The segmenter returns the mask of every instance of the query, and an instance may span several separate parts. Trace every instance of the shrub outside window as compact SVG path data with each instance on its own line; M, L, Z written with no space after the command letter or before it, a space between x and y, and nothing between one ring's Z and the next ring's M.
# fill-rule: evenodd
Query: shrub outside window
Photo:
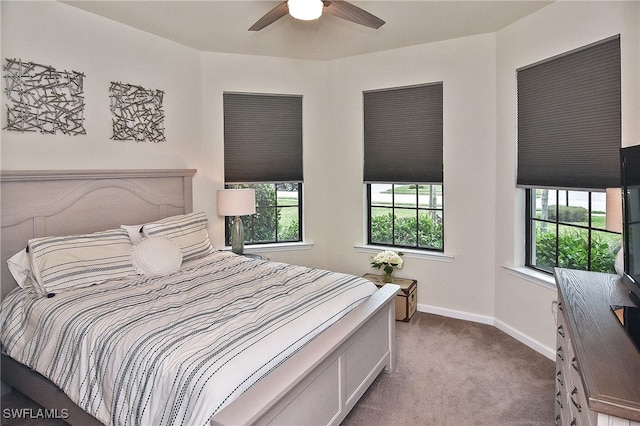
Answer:
M246 244L259 244L289 242L297 242L302 241L302 182L284 182L282 183L262 183L226 185L227 188L253 188L256 192L256 214L242 217ZM226 217L225 222L225 243L230 246L230 236L232 217Z
M441 184L373 183L367 184L368 200L368 244L439 251L443 251L443 193Z
M622 245L621 233L606 229L606 192L595 192L565 189L528 188L527 195L526 265L551 274L554 267L559 267L610 273L614 273L615 258Z

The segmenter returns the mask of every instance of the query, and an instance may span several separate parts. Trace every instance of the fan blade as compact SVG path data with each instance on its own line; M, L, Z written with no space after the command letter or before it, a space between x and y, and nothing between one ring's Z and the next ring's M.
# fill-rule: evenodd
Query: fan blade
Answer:
M258 31L271 24L286 15L288 11L287 1L286 0L280 3L267 13L249 28L249 31Z
M352 4L345 1L324 1L325 8L322 11L346 20L376 29L382 26L386 22L370 13Z

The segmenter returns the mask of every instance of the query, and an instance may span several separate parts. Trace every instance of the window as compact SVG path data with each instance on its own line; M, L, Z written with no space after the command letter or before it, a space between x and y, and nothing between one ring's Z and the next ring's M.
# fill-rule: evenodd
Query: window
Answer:
M230 93L225 93L223 97L224 101L224 134L225 188L250 187L256 189L256 214L242 218L244 227L245 243L251 244L268 243L295 242L302 241L302 198L303 178L302 155L302 97L297 95L285 95ZM226 244L230 242L230 228L232 218L226 217Z
M227 185L227 187L242 188L254 188L256 193L256 211L254 215L242 217L244 227L245 243L252 244L289 242L297 242L302 241L301 226L302 219L301 215L302 211L301 207L302 187L301 182L286 182L275 184L267 183L259 184ZM232 218L226 217L225 238L226 244L230 246Z
M554 267L561 267L611 273L615 273L614 267L616 255L621 247L621 236L619 230L608 230L608 226L606 194L602 192L531 188L527 192L527 230L526 234L527 266L546 272L552 272Z
M444 220L443 197L443 142L443 114L442 110L443 90L442 82L422 85L363 92L364 118L364 181L367 193L367 244L440 251L444 250L443 226Z
M418 248L442 251L443 247L443 208L442 185L396 184L368 184L369 224L368 244L386 245L398 247Z
M555 266L606 272L613 272L615 256L621 245L620 233L605 226L607 217L605 188L620 188L621 107L620 50L620 37L616 36L517 70L518 107L517 114L518 136L518 158L517 185L526 189L526 228L525 265L550 273Z

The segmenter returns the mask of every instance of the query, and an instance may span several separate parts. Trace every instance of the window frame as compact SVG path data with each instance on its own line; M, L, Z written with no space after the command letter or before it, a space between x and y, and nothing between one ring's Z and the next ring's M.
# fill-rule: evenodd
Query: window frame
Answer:
M256 215L244 216L245 245L290 244L303 242L303 202L302 198L304 177L303 140L303 96L290 94L232 92L224 91L223 96L225 187L253 187L257 189L256 204ZM278 185L292 184L297 186L297 238L282 239L280 224L282 220L277 213L283 207L293 206L279 206ZM272 196L265 192L262 197L257 193L261 190L261 185L274 185L275 205L261 206L260 202L268 199ZM232 217L225 219L225 245L230 245L230 224ZM274 209L276 213L275 217L274 230L264 223L271 221L271 214L264 209ZM261 237L274 236L263 240L256 240L256 229ZM254 228L259 217L259 228ZM261 218L260 209L265 213Z
M303 181L296 181L294 182L270 182L234 183L229 183L225 184L225 189L230 188L254 188L260 185L273 185L275 188L275 205L263 206L259 205L259 200L256 198L256 214L241 217L244 226L245 246L255 246L271 244L282 244L299 243L304 241L303 236ZM255 241L255 235L250 234L255 225L255 218L260 209L276 209L276 213L279 208L290 208L297 207L298 235L298 239L286 239L280 240L279 235L280 219L278 214L276 214L275 233L275 239L271 240ZM286 185L288 184L297 185L297 203L295 206L289 205L279 205L278 200L277 189L278 185ZM233 217L226 216L225 219L225 246L231 246L231 225ZM248 235L253 238L247 239Z
M445 233L444 218L444 185L441 183L417 183L395 182L365 182L366 189L367 207L367 245L417 250L428 252L444 253L444 237ZM421 212L437 212L441 218L440 247L434 247L420 246L420 227L419 216ZM403 210L415 210L416 223L415 236L416 245L398 244L395 240L396 209ZM386 208L391 209L393 219L391 233L392 239L391 244L376 241L372 241L372 210L377 207ZM441 196L440 207L420 207L419 198L419 186L432 186L439 187ZM415 207L409 207L403 206L399 208L396 204L396 193L395 188L398 186L409 186L416 185L416 195ZM384 205L374 205L372 197L372 185L391 185L392 191L392 201L391 206Z
M437 81L420 84L363 91L363 183L366 188L366 240L368 245L374 245L434 252L444 252L444 206L443 202L435 207L420 208L420 196L419 187L423 185L437 185L444 199L443 171L444 95L444 81ZM391 235L391 242L373 242L374 210L372 185L391 185L392 192L391 219L391 229L382 231ZM415 210L415 233L413 237L405 233L406 241L397 241L396 227L397 222L403 218L395 214L399 208L403 210ZM431 224L425 232L429 241L434 232L439 232L438 247L421 245L420 231L425 231L426 220L420 221L421 211L436 211L436 228ZM415 185L415 207L398 207L396 203L396 186ZM413 240L414 244L405 244Z
M593 227L593 193L620 186L619 150L621 145L621 71L620 38L618 34L525 66L516 70L517 163L516 186L525 189L524 242L524 266L551 275L553 267L568 265L579 266L584 265L584 258L565 256L559 248L572 247L578 253L583 253L584 245L580 245L580 233L574 241L561 230L571 227L586 230L588 247L586 270L593 270L594 259L602 266L601 259L607 259L600 246L597 250L598 256L594 257L594 236L604 229ZM551 241L539 240L535 197L537 189L588 192L588 226L578 227L560 220L560 202L556 191L556 222L549 221L555 228L555 246L553 256L550 252ZM554 266L545 265L552 257Z
M593 219L594 214L593 203L593 193L603 193L604 191L589 190L573 188L526 187L525 190L525 253L524 266L548 275L553 275L553 268L558 267L569 267L559 264L560 254L560 227L573 228L586 231L588 252L587 255L587 271L593 271L594 232L605 233L618 235L622 244L622 236L620 232L612 231L605 228L594 226ZM533 246L537 243L535 223L546 223L555 227L555 245L554 249L555 255L554 264L550 270L540 266L533 259L534 253ZM561 205L559 197L561 191L567 192L567 196L570 192L580 192L588 194L587 213L588 221L588 225L578 225L561 219L560 208ZM536 217L537 213L535 199L537 190L542 190L555 191L555 220L538 218ZM607 213L605 207L605 218Z

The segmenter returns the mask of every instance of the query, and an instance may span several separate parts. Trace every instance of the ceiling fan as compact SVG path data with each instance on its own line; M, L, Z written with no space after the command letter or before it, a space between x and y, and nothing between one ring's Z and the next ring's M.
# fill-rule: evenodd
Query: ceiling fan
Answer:
M251 31L258 31L271 24L284 16L288 13L296 19L309 20L317 19L324 13L328 13L343 19L372 28L377 29L382 26L385 22L374 15L352 4L345 1L313 0L284 0L267 13L248 29Z

